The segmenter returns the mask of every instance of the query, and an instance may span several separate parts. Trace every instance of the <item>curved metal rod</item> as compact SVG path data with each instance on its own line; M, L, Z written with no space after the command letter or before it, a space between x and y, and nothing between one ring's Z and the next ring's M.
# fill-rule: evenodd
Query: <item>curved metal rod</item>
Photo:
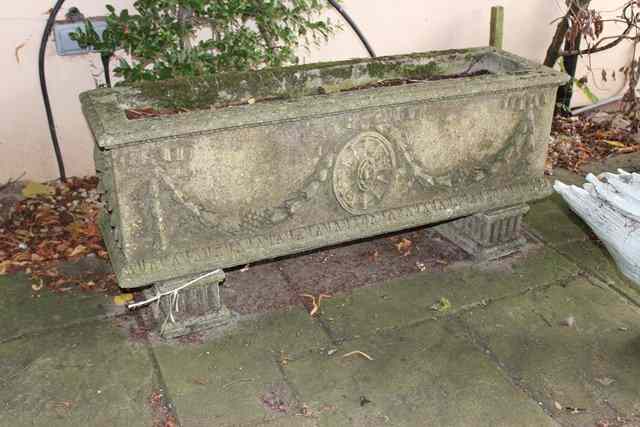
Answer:
M53 146L57 162L61 181L66 181L66 175L65 168L57 136L47 88L45 73L45 58L46 46L52 30L56 17L62 6L65 0L57 0L47 20L41 41L39 52L39 61L38 59L40 84L41 90Z
M336 0L328 0L330 4L334 7L347 22L352 28L361 41L367 51L372 58L376 58L376 55L365 36L362 33L357 25L343 8L338 4Z
M45 58L46 46L52 30L57 15L64 4L65 0L57 0L47 20L40 44L38 66L39 64L39 73L40 85L44 104L50 133L53 147L57 162L61 181L66 181L66 175L64 163L59 144L46 83L45 66ZM328 0L331 5L335 8L351 27L359 38L367 51L372 58L377 56L368 41L359 28L346 11L334 0Z

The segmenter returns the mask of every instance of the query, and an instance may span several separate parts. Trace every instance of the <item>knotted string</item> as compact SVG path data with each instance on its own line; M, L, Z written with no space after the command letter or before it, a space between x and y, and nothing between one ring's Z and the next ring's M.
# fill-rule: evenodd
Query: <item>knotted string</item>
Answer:
M162 325L161 334L170 320L172 324L176 322L174 315L174 309L177 314L179 311L179 303L180 291L206 278L216 274L222 273L222 269L216 269L216 270L206 273L172 290L160 293L156 286L156 295L146 300L140 302L129 304L127 308L131 309L147 305L153 302L157 301L159 306L161 298L168 296L170 297L169 312Z

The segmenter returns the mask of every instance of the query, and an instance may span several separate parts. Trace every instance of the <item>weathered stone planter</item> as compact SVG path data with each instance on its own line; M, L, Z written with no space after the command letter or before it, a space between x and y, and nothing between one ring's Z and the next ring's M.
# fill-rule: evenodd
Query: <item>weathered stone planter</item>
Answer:
M130 88L102 89L81 94L83 109L96 140L95 159L106 203L101 226L121 288L130 288L187 277L205 271L239 265L383 233L522 204L550 193L543 172L556 89L566 76L507 53L485 48L310 65L217 77L209 81L176 81ZM128 120L124 110L152 105L159 108L171 105L208 108L168 116ZM381 80L392 83L401 77L406 85L375 85Z

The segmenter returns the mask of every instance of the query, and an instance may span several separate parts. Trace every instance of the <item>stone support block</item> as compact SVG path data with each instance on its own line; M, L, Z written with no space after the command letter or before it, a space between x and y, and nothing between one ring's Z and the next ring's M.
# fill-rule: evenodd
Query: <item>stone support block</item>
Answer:
M526 244L526 240L522 233L522 219L529 209L528 205L524 204L480 213L452 221L436 226L436 230L478 260L490 260L509 255L517 251Z
M219 290L219 285L225 278L225 274L221 271L219 273L197 282L179 291L176 298L171 294L163 297L152 305L154 319L162 336L166 338L173 338L210 329L228 326L234 321L233 315L222 303ZM169 292L200 276L198 274L155 284L145 291L145 297L150 298L160 293Z

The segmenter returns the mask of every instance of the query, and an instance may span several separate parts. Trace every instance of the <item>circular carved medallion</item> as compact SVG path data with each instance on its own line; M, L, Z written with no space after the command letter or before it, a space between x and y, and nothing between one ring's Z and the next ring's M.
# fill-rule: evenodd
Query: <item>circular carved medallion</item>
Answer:
M374 209L381 204L386 194L395 183L396 163L395 154L391 143L383 136L375 132L364 132L346 144L337 156L333 174L333 183L334 193L340 205L347 211L353 214L362 214Z

